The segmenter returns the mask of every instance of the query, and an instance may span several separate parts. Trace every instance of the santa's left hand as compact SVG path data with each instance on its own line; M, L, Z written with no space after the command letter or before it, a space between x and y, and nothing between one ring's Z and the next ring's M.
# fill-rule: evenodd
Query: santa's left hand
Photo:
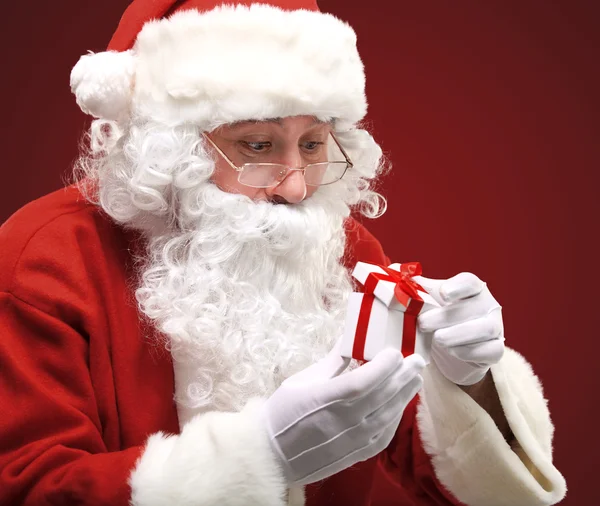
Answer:
M412 278L423 287L442 307L429 310L418 317L419 328L424 332L433 332L433 339L431 355L439 370L451 381L459 385L472 385L483 379L490 367L502 358L504 351L504 332L501 307L491 294L485 283L472 273L461 273L447 280L439 280L416 276Z

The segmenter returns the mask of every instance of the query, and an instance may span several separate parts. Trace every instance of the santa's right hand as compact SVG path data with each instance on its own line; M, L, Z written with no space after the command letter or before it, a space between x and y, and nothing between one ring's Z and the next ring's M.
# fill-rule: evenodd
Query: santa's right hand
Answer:
M340 366L339 351L335 348L330 354L319 362L284 381L278 390L265 402L261 414L265 421L271 446L285 474L289 485L304 485L322 480L347 468L360 461L367 460L385 449L393 438L405 408L420 389L423 381L419 374L426 364L420 355L412 355L404 359L399 351L392 349L383 350L370 362L345 374L337 375L345 368Z

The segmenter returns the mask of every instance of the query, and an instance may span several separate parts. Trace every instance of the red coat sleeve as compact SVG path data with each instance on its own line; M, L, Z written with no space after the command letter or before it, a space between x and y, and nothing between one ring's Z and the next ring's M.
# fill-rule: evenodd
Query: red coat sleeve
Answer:
M0 505L65 505L69 504L127 506L130 500L129 475L142 451L144 439L141 435L134 440L120 427L126 414L119 403L123 388L117 388L118 372L111 366L111 357L115 356L114 343L107 336L119 336L124 343L123 334L136 341L123 309L117 312L109 310L123 291L124 275L111 273L107 266L118 264L110 259L111 251L123 250L111 242L108 232L101 237L97 223L98 215L87 211L86 207L58 192L26 206L0 228L0 474ZM136 419L143 420L146 415L139 412ZM121 307L127 306L118 298ZM108 324L111 319L119 324ZM135 371L133 361L129 367Z
M416 416L419 399L418 395L407 407L395 436L388 448L379 457L373 476L373 484L371 488L371 506L398 505L424 505L437 506L462 505L438 480L429 457L423 448L419 435ZM351 269L357 261L363 261L388 265L392 262L385 254L379 241L360 223L352 219L347 221L346 226L348 241L345 263Z
M39 506L49 504L114 505L128 506L130 495L127 479L141 451L141 447L133 447L126 450L109 452L103 439L101 415L98 411L88 368L88 347L86 339L70 326L8 293L0 293L0 325L2 336L0 340L0 367L3 385L0 391L0 403L3 413L0 419L0 504Z

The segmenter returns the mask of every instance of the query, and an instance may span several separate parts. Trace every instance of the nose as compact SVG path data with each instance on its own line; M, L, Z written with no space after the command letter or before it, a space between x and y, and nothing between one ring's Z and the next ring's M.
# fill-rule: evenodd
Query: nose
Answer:
M307 191L303 171L291 170L287 174L281 183L274 187L266 189L265 192L271 200L280 201L283 199L289 203L295 204L303 201L306 196Z
M278 201L284 200L290 203L294 204L302 202L306 196L307 192L303 171L295 170L288 170L283 179L277 186L266 189L266 194L270 199ZM287 148L284 158L279 162L291 168L300 167L303 165L303 157L297 146Z

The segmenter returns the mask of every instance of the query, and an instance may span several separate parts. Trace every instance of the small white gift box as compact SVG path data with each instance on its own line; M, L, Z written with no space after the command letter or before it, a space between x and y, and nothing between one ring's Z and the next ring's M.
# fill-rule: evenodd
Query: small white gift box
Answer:
M411 278L421 274L421 265L417 262L402 264L393 264L388 267L362 262L358 262L352 274L364 287L365 293L352 293L349 298L341 352L342 356L362 360L372 360L375 355L384 348L391 347L401 350L404 357L417 352L429 363L432 333L422 333L418 328L417 317L424 312L441 305Z

